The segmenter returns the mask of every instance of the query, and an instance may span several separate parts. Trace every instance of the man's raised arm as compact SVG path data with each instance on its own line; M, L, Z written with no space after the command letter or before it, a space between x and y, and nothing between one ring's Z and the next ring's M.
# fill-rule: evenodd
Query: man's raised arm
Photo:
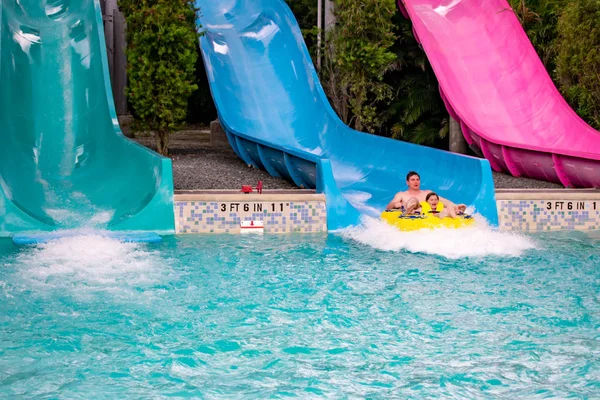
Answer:
M391 202L387 205L386 210L397 209L399 209L402 205L402 198L403 192L400 192L395 195Z

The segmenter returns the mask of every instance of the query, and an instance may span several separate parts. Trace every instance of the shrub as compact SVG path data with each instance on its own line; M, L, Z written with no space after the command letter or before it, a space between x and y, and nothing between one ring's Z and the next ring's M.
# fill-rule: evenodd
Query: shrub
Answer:
M195 78L195 65L198 57L196 48L199 35L195 23L197 11L194 7L194 2L189 0L120 0L119 5L126 18L128 33L127 61L128 83L127 93L129 102L133 110L135 121L134 127L138 130L142 129L154 131L158 153L168 155L168 135L179 126L186 118L188 99L197 86L194 82Z
M567 5L559 19L558 30L556 70L558 79L560 80L562 93L580 116L597 129L600 129L600 27L597 23L600 19L600 3L596 0L576 0Z
M391 86L384 82L384 75L396 66L396 55L390 50L395 40L394 27L392 19L396 12L395 0L374 0L365 2L350 0L336 0L336 12L337 24L330 34L324 48L324 69L322 73L322 80L334 107L343 121L358 130L374 132L380 129L385 122L385 115L377 111L380 104L389 104L394 93Z

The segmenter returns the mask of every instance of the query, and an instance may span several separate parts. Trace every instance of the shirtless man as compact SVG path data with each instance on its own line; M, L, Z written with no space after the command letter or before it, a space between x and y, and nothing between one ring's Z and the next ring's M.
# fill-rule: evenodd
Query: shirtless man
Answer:
M420 190L420 176L417 172L411 171L407 175L407 180L408 190L406 191L397 193L389 204L387 205L386 210L397 209L401 208L401 206L406 205L411 198L415 198L420 202L425 202L427 194L431 193L431 190ZM458 212L464 212L467 206L463 204L456 205L449 200L441 197L438 199L447 207L450 214L454 216Z

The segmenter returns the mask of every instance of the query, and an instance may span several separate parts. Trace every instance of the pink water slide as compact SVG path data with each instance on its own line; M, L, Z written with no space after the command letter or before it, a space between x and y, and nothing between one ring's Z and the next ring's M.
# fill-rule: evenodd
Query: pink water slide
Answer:
M600 187L600 133L585 123L569 106L556 88L509 4L504 0L398 0L403 13L412 20L415 36L425 50L440 84L440 91L450 114L460 123L464 135L469 145L478 149L489 161L494 170L507 172L515 176L523 176L560 183L567 187Z

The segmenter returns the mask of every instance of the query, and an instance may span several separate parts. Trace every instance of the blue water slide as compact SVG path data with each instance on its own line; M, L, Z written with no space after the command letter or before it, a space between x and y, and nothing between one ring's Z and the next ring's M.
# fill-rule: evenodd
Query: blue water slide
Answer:
M283 0L197 0L196 4L201 10L198 22L205 32L200 41L208 77L220 120L234 151L246 164L266 170L272 175L295 182L299 187L312 188L327 195L328 229L338 229L358 223L361 215L377 216L398 191L406 189L406 175L409 170L419 171L422 179L422 186L454 201L471 205L493 225L497 225L497 214L491 170L488 161L460 155L355 131L345 125L331 107L320 83L294 15Z

